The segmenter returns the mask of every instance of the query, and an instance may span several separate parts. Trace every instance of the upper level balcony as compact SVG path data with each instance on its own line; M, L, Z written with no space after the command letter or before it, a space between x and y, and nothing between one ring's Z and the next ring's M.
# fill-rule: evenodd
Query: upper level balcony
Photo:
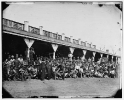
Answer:
M89 50L103 53L107 54L111 54L110 53L99 50L96 49L96 45L92 45L91 47L91 44L78 40L71 38L70 38L66 36L65 35L63 40L63 35L61 35L57 33L50 32L45 30L41 30L43 31L43 35L40 35L40 28L32 27L33 26L28 26L27 31L25 29L25 24L20 23L18 22L3 18L2 23L3 21L3 26L13 29L19 30L24 32L28 32L29 35L31 32L33 37L36 33L37 37L38 35L43 37L47 40L48 39L50 40L51 38L53 42L55 41L59 41L56 43L60 42L62 44L66 44L67 46L71 46L79 48L81 48Z
M20 30L23 30L24 32L24 24L10 20L6 19L3 18L3 25L9 27Z

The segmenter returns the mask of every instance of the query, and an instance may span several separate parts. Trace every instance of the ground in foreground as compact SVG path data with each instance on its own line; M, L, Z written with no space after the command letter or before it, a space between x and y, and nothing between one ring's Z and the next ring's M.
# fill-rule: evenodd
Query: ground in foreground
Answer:
M3 88L9 92L12 96L16 98L21 98L34 97L40 97L38 98L45 96L58 96L60 98L71 98L75 97L79 98L100 97L109 97L115 94L120 87L119 79L117 78L114 79L110 78L78 78L76 79L70 78L63 80L48 80L42 81L34 79L29 80L25 81L7 81L3 82Z

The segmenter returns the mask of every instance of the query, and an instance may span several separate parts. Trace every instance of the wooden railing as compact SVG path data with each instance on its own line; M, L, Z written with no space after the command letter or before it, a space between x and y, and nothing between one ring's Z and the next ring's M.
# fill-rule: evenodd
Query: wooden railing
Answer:
M82 41L81 40L81 45L85 47L86 47L86 43Z
M67 42L71 42L69 37L65 37L64 41L65 40Z
M24 24L16 22L11 20L5 19L3 17L3 25L9 27L20 30L24 30Z
M89 43L87 43L86 46L87 47L91 48L91 44Z
M29 27L29 32L37 34L40 34L40 29L30 26Z
M56 33L52 33L52 38L57 39L57 34Z
M93 48L96 49L96 45L92 45Z
M44 30L43 31L45 36L50 38L59 39L57 40L62 40L62 35L56 34L58 33L54 33Z
M58 40L62 40L62 35L58 35Z
M75 44L79 44L79 41L75 39L73 39L73 43Z
M3 25L9 27L19 30L25 31L24 30L24 24L17 22L7 19L3 18ZM43 29L44 35L45 36L49 38L57 39L58 40L62 40L62 35L56 34L58 33L54 33L44 30ZM39 28L31 27L33 26L28 26L28 32L40 35L40 29ZM91 44L87 43L87 44L84 42L82 40L80 45L84 46L85 47L90 47L91 48ZM71 43L69 42L71 42L69 37L65 37L64 41ZM73 39L73 43L79 45L79 40ZM96 45L93 45L92 49L93 48L97 49L96 48Z

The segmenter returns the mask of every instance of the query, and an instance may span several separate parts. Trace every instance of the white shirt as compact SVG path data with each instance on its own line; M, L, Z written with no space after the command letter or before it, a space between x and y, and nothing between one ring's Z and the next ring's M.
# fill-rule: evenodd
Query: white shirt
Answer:
M76 65L75 68L76 69L80 69L80 66Z
M18 59L22 64L23 62L23 58L18 58Z

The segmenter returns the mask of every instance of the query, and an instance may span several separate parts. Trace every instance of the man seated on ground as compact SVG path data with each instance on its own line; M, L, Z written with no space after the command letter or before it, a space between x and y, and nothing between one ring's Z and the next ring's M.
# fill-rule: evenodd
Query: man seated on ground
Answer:
M89 67L89 77L93 77L94 73L94 69L93 65L90 64Z
M15 70L14 60L15 61L13 54L11 57L9 56L8 60L6 64L7 64L7 75L8 73L7 77L9 77L6 79L10 80L13 80L15 76L16 71Z
M77 72L77 77L79 77L80 71L80 66L78 62L76 62L75 65L75 69Z
M68 78L70 77L71 67L71 63L67 62L65 62L65 77Z
M25 63L22 61L24 61L22 56L21 54L19 58L18 56L18 60L20 61L20 65L21 64Z
M67 65L68 67L66 68L69 68L64 70L67 70L67 73L65 73L66 75L66 77L72 78L73 76L73 72L75 68L74 63L70 62L71 63Z
M103 74L103 70L99 69L98 72L98 76L99 78L103 78L104 72Z
M83 66L81 65L79 71L82 79L84 73Z
M65 69L64 67L65 67L62 61L57 68L55 74L56 72L56 76L59 80L60 79L62 78L64 81L65 77L65 71L64 73Z
M111 78L115 78L115 68L111 68L110 72L110 76Z
M8 70L9 68L7 62L8 64L8 59L7 59L3 62L2 67L2 79L6 81L7 79L8 81Z
M77 78L78 76L77 75L78 71L74 68L75 69L71 70L70 75L71 78Z
M54 61L50 58L51 64L51 78L55 79L55 69L56 69L54 65Z
M78 64L77 70L78 68L78 77L81 77L81 79L84 73L83 66L83 65L82 61L78 61L77 66Z
M58 66L56 62L54 61L52 61L52 76L55 80L56 78L56 74L57 66Z
M90 65L88 62L85 62L84 67L84 77L88 77L89 79L90 76L89 64Z
M106 69L104 72L104 76L102 77L106 78L110 78L108 76L108 71Z

